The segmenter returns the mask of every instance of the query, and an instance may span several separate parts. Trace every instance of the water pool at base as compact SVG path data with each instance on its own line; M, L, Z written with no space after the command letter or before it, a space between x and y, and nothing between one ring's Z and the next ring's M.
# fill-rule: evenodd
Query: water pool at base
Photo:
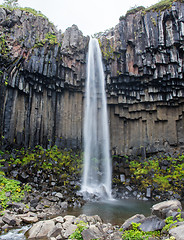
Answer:
M151 215L151 207L157 202L149 201L143 201L131 199L127 199L129 200L115 200L99 202L89 202L80 208L73 208L68 210L64 215L69 214L77 216L81 214L92 215L99 215L103 221L103 222L108 223L117 224L121 226L125 220L136 214L143 214L147 216Z
M113 224L114 225L118 224L121 228L121 226L125 220L132 216L136 214L143 214L147 216L151 215L151 212L150 208L156 203L152 201L139 201L137 200L129 199L127 200L115 200L99 202L89 202L80 208L78 207L70 209L66 212L62 214L64 216L69 214L71 215L78 216L81 214L85 214L89 216L95 215L99 215L103 221L103 222L108 223L108 222ZM0 240L26 240L25 236L24 235L21 230L25 231L28 227L24 227L21 229L15 229L10 231L6 234L4 235L0 235Z

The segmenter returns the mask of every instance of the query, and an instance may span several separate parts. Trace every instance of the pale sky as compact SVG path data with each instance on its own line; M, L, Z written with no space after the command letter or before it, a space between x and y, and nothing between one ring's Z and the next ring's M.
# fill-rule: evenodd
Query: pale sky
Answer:
M81 31L82 31L84 35L92 35L95 33L100 32L113 27L118 24L120 16L125 15L127 11L132 7L141 5L147 7L152 5L158 2L158 0L104 0L68 0L18 0L20 7L29 7L33 8L38 11L40 11L49 18L50 21L52 21L59 31L60 28L63 33L66 28L76 24ZM5 1L0 0L0 5Z

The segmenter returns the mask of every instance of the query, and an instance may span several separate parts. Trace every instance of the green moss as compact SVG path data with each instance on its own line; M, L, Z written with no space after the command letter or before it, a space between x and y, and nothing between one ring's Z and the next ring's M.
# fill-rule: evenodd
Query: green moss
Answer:
M154 26L156 27L157 24L155 18L151 17L151 20Z
M156 12L163 11L170 8L171 7L173 2L175 2L175 0L161 0L161 1L145 9L146 12L152 11Z
M4 5L0 5L0 8L3 8L8 9L12 11L12 10L19 9L26 12L33 14L34 16L41 17L47 20L48 20L48 21L51 25L55 25L51 22L50 22L48 18L40 11L38 11L32 8L28 7L24 7L24 8L16 6L13 6L15 7L9 5L3 4Z
M59 149L56 145L48 149L44 149L42 146L38 145L34 149L30 149L26 150L23 147L22 149L17 151L16 157L14 159L10 154L9 163L11 165L22 166L26 166L29 164L33 165L37 170L43 169L47 171L47 170L51 170L60 175L61 179L65 179L69 176L71 176L74 174L80 174L82 165L82 154L80 154L76 153L71 150L63 150Z
M108 61L110 59L114 59L114 52L115 50L113 45L112 47L110 40L106 38L106 42L102 47L102 44L100 40L101 39L98 39L99 45L100 46L103 57L104 58Z
M142 6L137 7L133 7L129 10L127 12L125 16L121 16L119 20L121 21L125 19L128 15L138 13L136 12L142 11L143 16L147 12L151 12L149 11L157 12L161 12L172 7L173 2L182 2L183 4L184 0L161 0L161 1L155 4L150 6L151 7L146 8ZM153 23L154 25L156 24L154 23Z
M178 155L178 157L172 158L170 157L150 158L140 162L138 161L131 161L130 164L130 170L133 175L132 176L132 180L136 183L138 183L138 187L142 190L146 190L147 186L152 186L152 188L156 188L159 191L173 191L173 192L181 194L181 190L184 186L184 181L183 183L184 175L184 155ZM162 166L162 162L164 161L168 162L167 168L163 168Z
M134 7L133 7L129 10L127 12L125 16L125 17L131 14L134 14L142 10L145 10L145 7L141 6L136 7L138 6Z
M34 172L35 171L41 170L46 173L51 173L55 175L59 181L61 181L64 185L68 185L70 181L74 180L76 177L81 175L82 164L83 160L83 155L78 153L71 150L61 150L54 146L48 149L44 149L44 148L38 145L33 149L25 149L23 148L19 150L14 150L14 155L8 152L4 152L0 151L1 158L0 163L0 168L8 164L11 170L11 166L15 169L18 168L27 169L31 166ZM21 183L13 179L8 179L4 172L0 171L0 210L6 209L8 201L20 201L24 197L24 193L30 191L30 186L28 185L21 186ZM7 192L11 192L10 197L7 197L6 194Z
M4 56L2 57L7 57L8 53L10 52L9 49L6 39L6 37L4 34L0 36L0 54Z
M36 42L33 48L37 48L42 47L47 43L50 45L59 45L59 46L62 44L57 42L57 38L55 34L49 32L49 33L46 34L44 39L40 41L37 39L36 38Z

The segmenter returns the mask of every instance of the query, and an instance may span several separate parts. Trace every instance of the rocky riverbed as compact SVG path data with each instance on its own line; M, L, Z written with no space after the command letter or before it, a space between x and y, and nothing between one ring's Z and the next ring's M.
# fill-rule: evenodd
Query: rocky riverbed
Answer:
M130 234L134 223L137 224L137 232L140 232L142 239L156 240L157 239L184 240L184 213L181 204L178 200L169 200L153 205L151 209L151 216L146 217L142 214L137 214L128 219L120 226L109 223L104 223L99 215L91 216L87 216L83 214L76 217L72 215L60 215L58 211L58 216L46 220L46 214L45 216L38 211L34 212L29 211L26 213L20 213L21 206L19 206L17 213L9 212L7 211L4 216L0 218L0 222L1 230L4 231L9 228L19 227L23 225L31 224L26 234L27 239L40 239L44 240L47 239L52 240L77 239L90 240L94 239L107 240L113 240L128 239L126 234ZM161 234L160 235L156 235L156 231ZM149 239L145 237L149 235Z

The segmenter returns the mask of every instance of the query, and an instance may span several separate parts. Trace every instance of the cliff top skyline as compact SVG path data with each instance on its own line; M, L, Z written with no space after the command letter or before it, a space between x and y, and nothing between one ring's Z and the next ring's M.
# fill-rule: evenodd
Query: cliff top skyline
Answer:
M44 15L48 17L50 21L54 23L55 26L63 32L69 27L73 24L76 24L83 33L85 35L92 35L98 32L104 31L118 24L120 16L125 15L127 11L133 7L141 5L145 7L148 7L158 2L158 0L148 0L150 1L142 0L141 3L137 0L127 1L118 0L110 1L112 0L100 1L96 0L92 1L78 0L79 1L65 0L52 0L54 1L45 0L44 2L41 0L30 0L32 1L24 0L19 0L18 2L21 7L29 7L33 8L38 11L41 11ZM3 4L4 0L0 0L0 4Z

